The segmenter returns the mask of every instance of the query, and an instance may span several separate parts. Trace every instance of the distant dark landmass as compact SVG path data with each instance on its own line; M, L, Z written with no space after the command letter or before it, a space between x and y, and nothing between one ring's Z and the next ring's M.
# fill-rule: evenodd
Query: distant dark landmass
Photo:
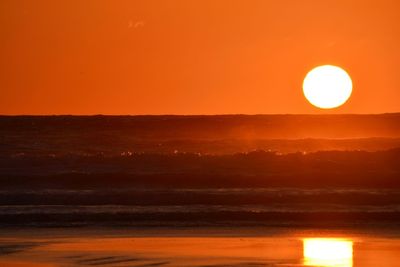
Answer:
M281 225L291 224L337 226L343 224L396 224L400 218L400 114L374 115L279 115L175 116L0 116L0 226L63 226L98 225L148 226L157 225Z

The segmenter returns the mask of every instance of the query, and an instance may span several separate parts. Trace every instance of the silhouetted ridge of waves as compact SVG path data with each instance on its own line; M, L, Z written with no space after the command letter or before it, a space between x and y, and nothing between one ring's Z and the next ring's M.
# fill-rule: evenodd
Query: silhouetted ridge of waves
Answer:
M48 155L89 154L116 155L134 153L171 153L177 152L211 154L231 154L256 150L275 151L282 153L303 152L312 152L324 150L355 150L374 151L392 149L400 146L400 113L394 114L368 115L256 115L252 116L242 115L200 116L0 116L0 155Z
M133 187L141 186L179 188L217 187L222 188L226 187L231 188L280 186L285 187L295 186L300 187L318 187L322 186L347 187L375 187L400 188L400 148L386 151L374 152L350 151L330 151L310 153L299 153L283 154L261 151L228 155L204 155L188 153L164 154L149 154L143 153L124 156L80 155L56 156L32 156L28 155L12 156L5 156L0 159L0 185L4 188L23 187L35 189L39 188L88 189L92 188Z

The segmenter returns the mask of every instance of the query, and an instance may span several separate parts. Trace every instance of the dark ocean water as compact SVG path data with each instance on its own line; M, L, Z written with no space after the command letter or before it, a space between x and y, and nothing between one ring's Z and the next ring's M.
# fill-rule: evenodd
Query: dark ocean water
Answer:
M210 226L289 225L338 227L343 226L389 225L396 226L400 220L400 116L396 114L365 116L346 115L336 116L168 116L110 117L105 116L83 117L66 116L36 117L0 117L0 226L133 226L172 225L187 226L206 225Z
M4 226L26 225L24 226L138 226L165 225L188 226L209 226L226 225L237 226L260 225L297 225L338 226L395 225L400 220L400 190L386 189L336 189L260 188L233 188L229 189L161 189L67 190L12 190L0 191L2 203L0 207L0 224Z

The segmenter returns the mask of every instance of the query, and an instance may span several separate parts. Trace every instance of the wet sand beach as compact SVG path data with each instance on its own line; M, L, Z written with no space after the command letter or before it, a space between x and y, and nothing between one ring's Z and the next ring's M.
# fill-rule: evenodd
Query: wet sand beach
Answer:
M400 251L400 235L398 230L382 232L377 230L373 231L301 229L243 228L208 229L204 228L188 228L169 230L164 228L132 229L113 230L109 229L55 229L14 229L2 230L0 236L0 266L19 267L32 266L39 267L62 266L122 266L126 267L151 266L191 266L201 267L246 266L336 266L340 267L361 266L365 267L374 266L398 267L398 251Z

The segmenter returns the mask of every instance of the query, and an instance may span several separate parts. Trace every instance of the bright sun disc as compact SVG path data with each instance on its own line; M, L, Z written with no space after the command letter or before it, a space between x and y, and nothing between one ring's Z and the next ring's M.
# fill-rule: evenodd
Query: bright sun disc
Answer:
M307 74L303 82L303 92L308 101L313 105L320 108L327 109L334 108L343 105L349 98L352 92L352 80L346 71L338 67L330 65L323 65L325 66L320 66L313 69Z

